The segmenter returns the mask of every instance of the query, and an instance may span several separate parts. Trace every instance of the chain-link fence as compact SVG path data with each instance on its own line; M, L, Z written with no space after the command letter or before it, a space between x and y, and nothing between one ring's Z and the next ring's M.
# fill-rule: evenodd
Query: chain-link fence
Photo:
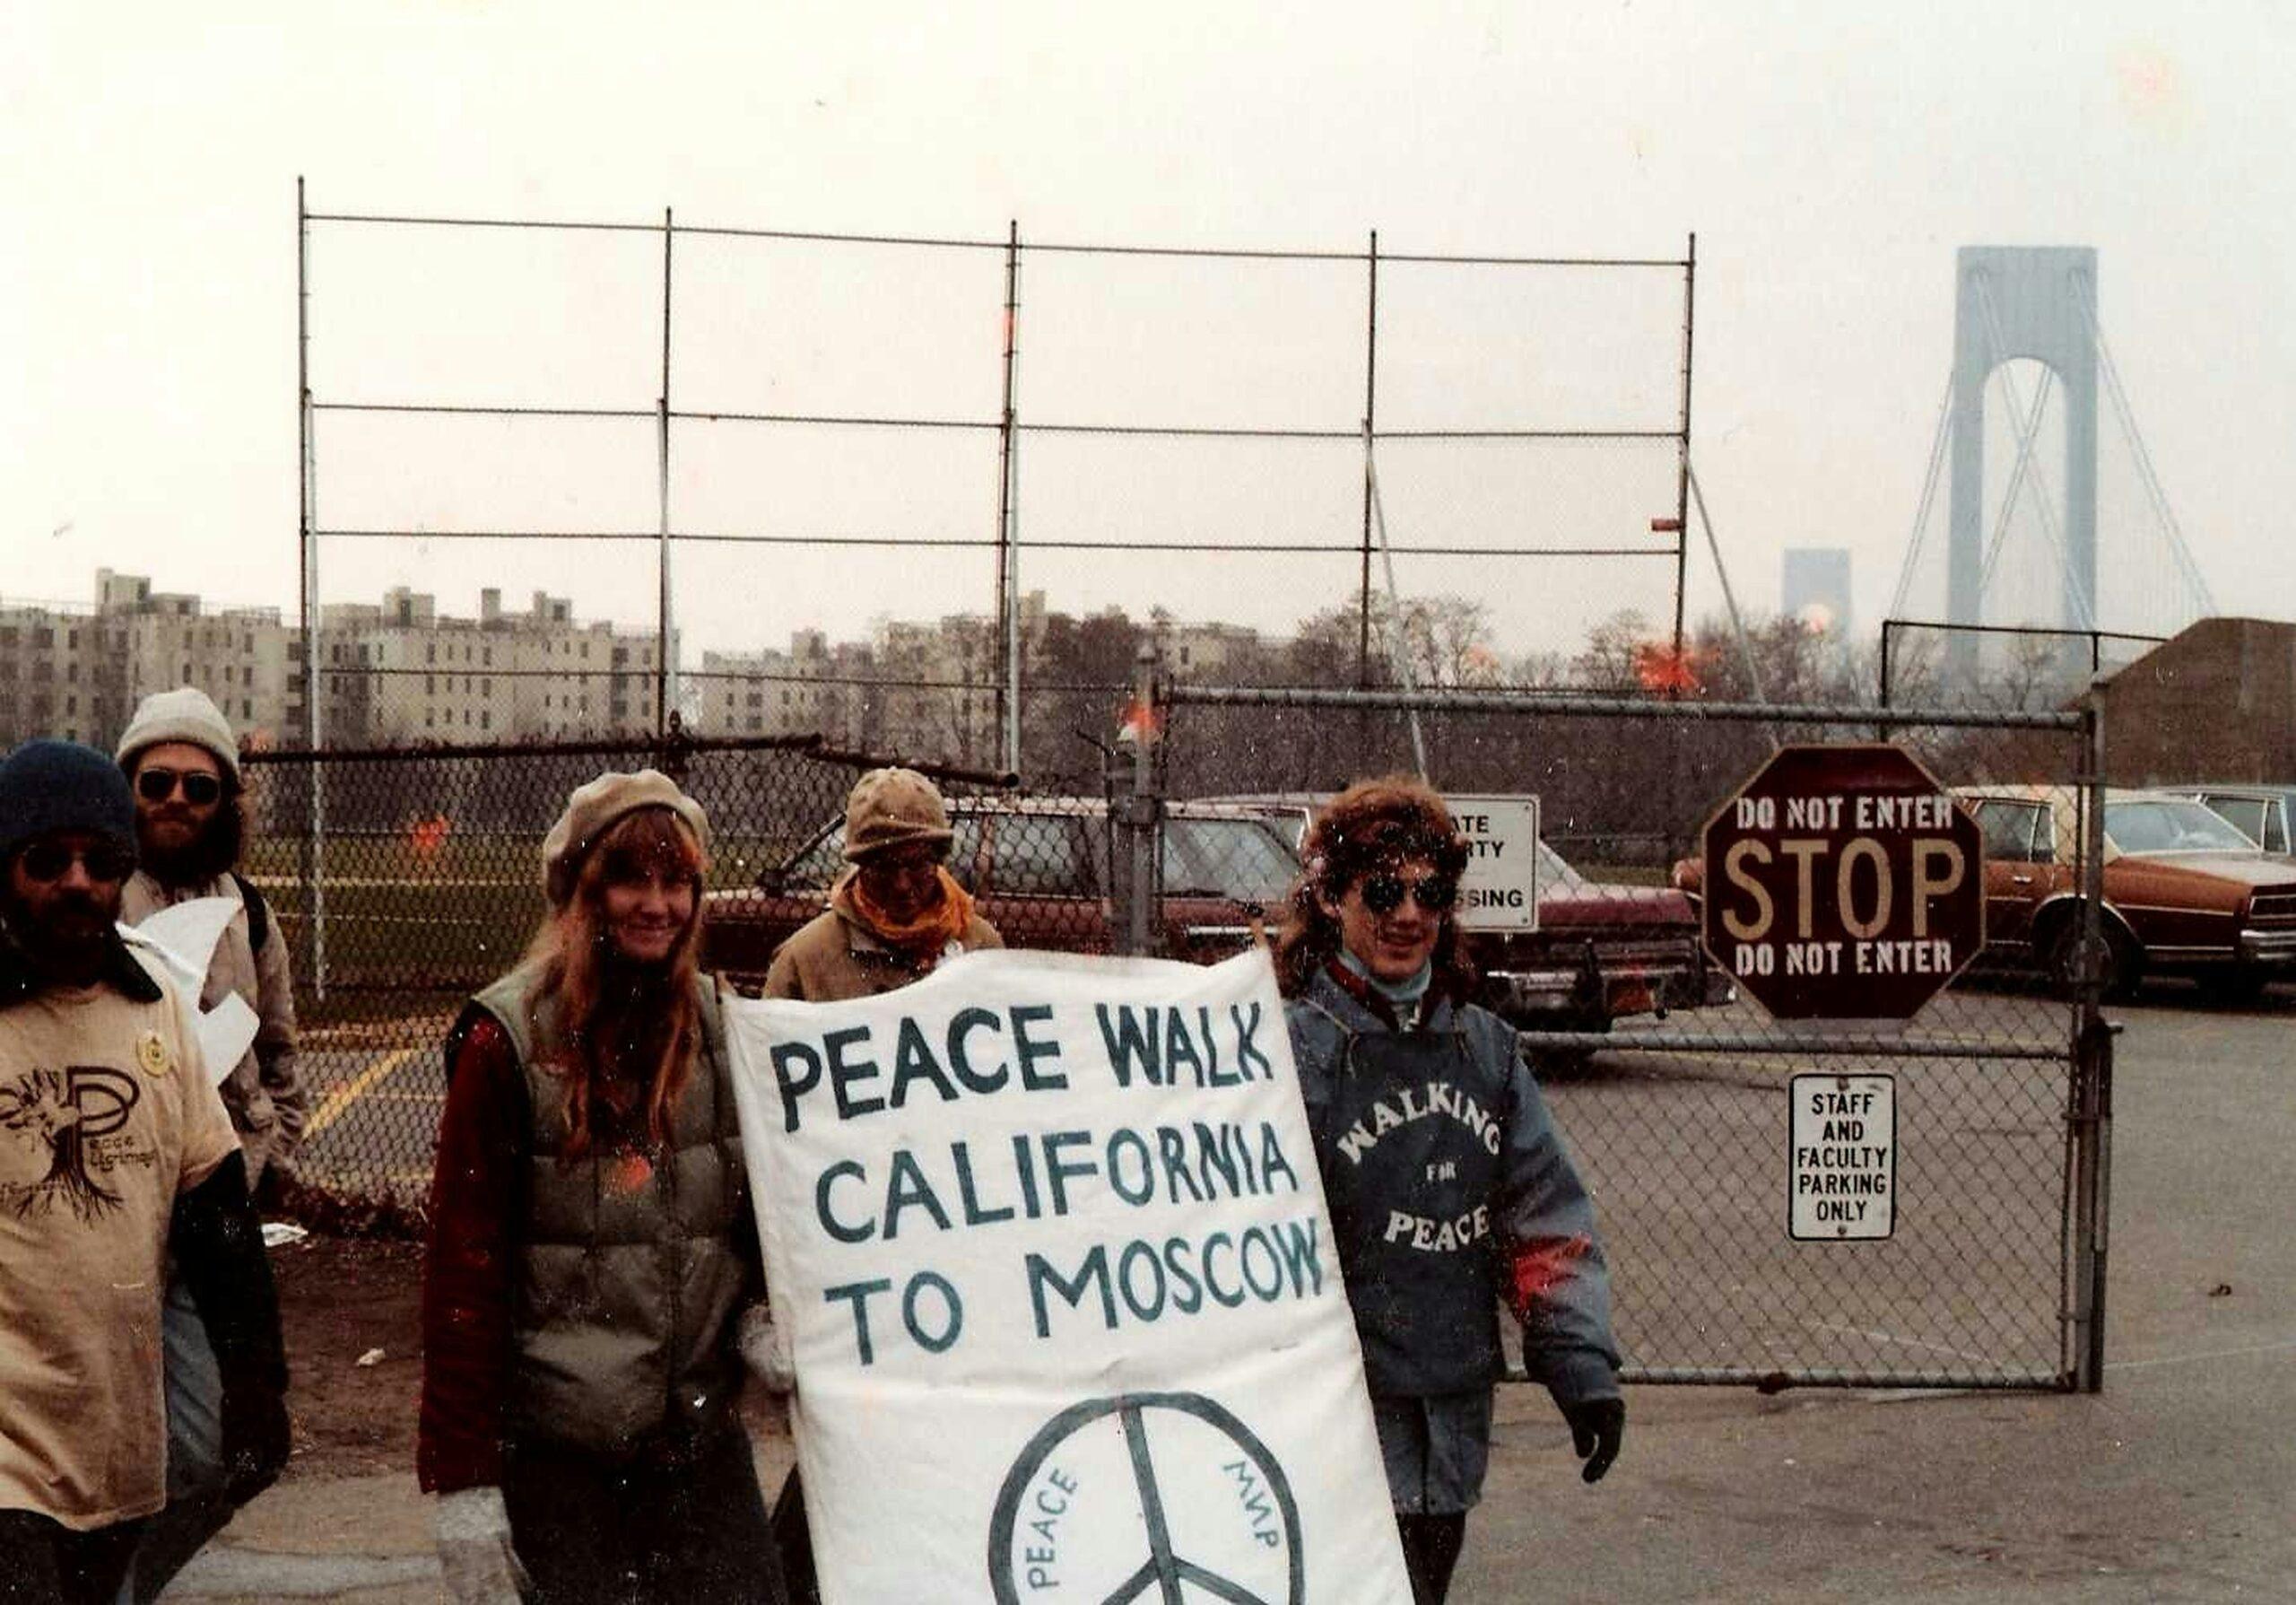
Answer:
M1928 705L1948 695L1958 704L2005 709L2047 710L2075 704L2096 676L2114 673L2161 645L2166 637L2119 632L2023 625L1978 625L1890 617L1882 625L1877 662L1878 698L1883 706Z
M606 771L661 767L703 804L713 827L709 885L714 966L759 973L778 936L820 911L826 885L770 875L841 826L846 795L859 772L883 760L828 748L815 737L751 741L685 740L670 741L247 755L249 875L266 895L293 957L309 1119L294 1175L316 1199L385 1210L419 1210L426 1196L445 1085L442 1039L465 999L519 960L544 916L540 845L573 788ZM926 766L961 809L1010 790L1009 777ZM761 877L790 892L777 899L759 890Z
M1540 797L1535 929L1476 934L1469 946L1496 1007L1518 1023L1597 1200L1617 1270L1620 1338L1637 1381L2023 1386L2093 1384L2101 1355L2103 1177L2110 1059L2098 1000L2131 976L2098 896L2102 798L2092 782L2096 716L1722 705L1644 700L1167 687L1116 746L1096 793L1036 797L987 772L938 770L956 832L950 865L1011 946L1217 959L1276 920L1310 807L1355 776L1422 768L1455 792ZM323 1198L415 1210L426 1194L445 1080L439 1046L461 999L516 962L541 919L539 843L571 788L609 768L665 767L704 803L714 824L707 963L752 988L783 938L818 912L839 868L845 794L869 758L791 738L251 756L252 867L294 948L311 1114L297 1177ZM1699 826L1782 742L1873 741L1878 724L1940 781L1983 831L1988 946L1909 1022L1779 1023L1703 954ZM1886 1076L1893 1102L1891 1234L1879 1241L1805 1241L1789 1231L1794 1078Z
M757 990L779 943L822 912L841 870L845 799L858 773L887 759L829 747L818 738L673 739L669 741L247 755L249 875L265 894L293 956L309 1120L295 1178L314 1201L390 1213L420 1210L426 1197L446 1080L442 1041L465 998L517 963L544 918L540 845L572 789L607 770L664 768L704 806L712 825L703 963L740 990ZM923 763L947 798L953 833L948 867L1009 946L1091 954L1118 948L1110 911L1126 900L1105 792L1026 795L1009 776ZM1294 871L1297 820L1260 806L1185 805L1173 811L1167 850L1164 950L1205 958L1227 955L1250 939L1248 915L1280 901Z
M1613 1260L1627 1375L1639 1381L1955 1386L2093 1386L2101 1353L2103 1174L2109 1083L2109 1035L2097 1016L2123 935L2099 909L2101 794L2093 781L2097 715L1733 705L1567 697L1293 692L1168 686L1162 731L1126 809L1148 855L1173 831L1170 798L1251 793L1312 804L1352 779L1398 770L1429 773L1450 794L1536 794L1545 809L1534 890L1538 929L1473 933L1467 942L1492 1006L1514 1021L1596 1199ZM1982 850L1987 941L1976 961L1905 1021L1778 1020L1701 952L1701 825L1783 745L1874 742L1884 733L1952 793L1959 832ZM1795 1125L1795 1077L1878 1093L1894 1112L1894 1132L1857 1137L1887 1176L1892 1228L1879 1240L1797 1238L1794 1201L1817 1138ZM1918 946L1883 944L1875 963L1926 963ZM1890 895L1843 869L1843 900Z

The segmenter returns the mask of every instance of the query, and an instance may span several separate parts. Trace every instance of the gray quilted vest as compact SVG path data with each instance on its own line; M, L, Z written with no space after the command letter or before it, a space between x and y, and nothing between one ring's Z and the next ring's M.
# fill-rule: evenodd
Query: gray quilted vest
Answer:
M729 1335L737 1304L750 1292L750 1207L724 1034L714 983L700 980L700 1057L674 1111L668 1150L635 1160L626 1153L592 1154L565 1163L564 1085L535 1063L528 999L537 973L523 965L472 999L510 1035L527 1086L530 1139L515 1276L509 1430L612 1457L702 1440L729 1417L743 1376Z

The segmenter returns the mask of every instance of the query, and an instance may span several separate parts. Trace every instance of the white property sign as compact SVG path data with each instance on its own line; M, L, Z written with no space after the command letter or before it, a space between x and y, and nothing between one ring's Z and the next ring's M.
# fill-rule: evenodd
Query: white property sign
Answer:
M1894 1078L1885 1075L1805 1074L1791 1078L1791 1168L1789 1234L1795 1240L1883 1239L1893 1234L1896 1157Z
M1530 931L1537 929L1538 798L1525 795L1449 795L1445 798L1457 829L1469 840L1470 854L1458 903L1457 921L1462 928L1479 930Z
M1031 1605L1135 1599L1389 1602L1409 1597L1361 1365L1270 959L1258 948L1215 967L997 950L967 955L895 993L836 1004L726 1000L737 1100L777 1320L790 1330L798 1380L794 1417L809 1519L828 1605L918 1601Z

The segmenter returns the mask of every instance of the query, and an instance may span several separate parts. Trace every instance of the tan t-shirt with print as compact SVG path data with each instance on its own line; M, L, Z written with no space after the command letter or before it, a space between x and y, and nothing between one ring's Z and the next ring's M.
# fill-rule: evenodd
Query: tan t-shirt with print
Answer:
M74 1530L91 1530L159 1510L165 1501L165 1433L160 1320L170 1217L178 1193L204 1181L238 1145L178 995L162 975L161 999L139 1003L109 985L45 993L0 1010L0 1507L35 1511Z

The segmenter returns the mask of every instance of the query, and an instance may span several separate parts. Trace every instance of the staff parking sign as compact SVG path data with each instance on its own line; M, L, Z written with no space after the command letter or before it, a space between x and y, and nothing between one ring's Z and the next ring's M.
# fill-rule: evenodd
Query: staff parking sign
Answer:
M1889 1238L1894 1228L1897 1146L1893 1077L1884 1075L1808 1074L1791 1078L1789 1235L1799 1242Z

